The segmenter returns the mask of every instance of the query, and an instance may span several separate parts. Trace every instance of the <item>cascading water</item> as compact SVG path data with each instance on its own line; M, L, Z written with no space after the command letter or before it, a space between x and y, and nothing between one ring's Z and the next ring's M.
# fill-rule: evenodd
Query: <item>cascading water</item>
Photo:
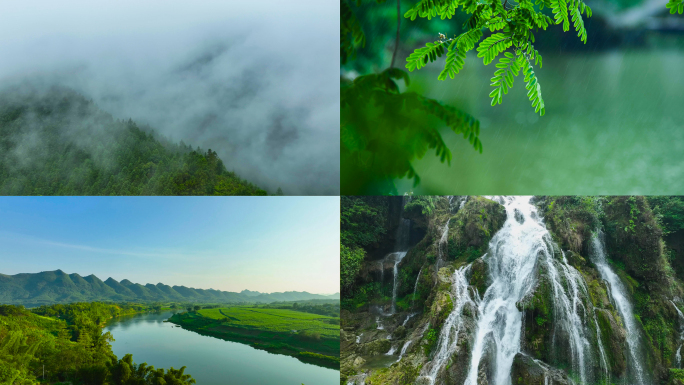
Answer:
M450 218L446 223L441 237L438 244L438 259L436 265L435 263L436 270L439 270L442 266L443 268L444 256L447 248L447 244Z
M456 270L452 278L452 292L451 292L453 307L452 311L444 322L440 334L434 358L424 366L421 374L429 378L433 385L439 371L447 362L456 349L458 341L458 336L463 324L462 320L463 309L465 305L469 303L476 307L477 295L472 296L468 286L468 281L466 277L470 269L470 265Z
M610 372L606 356L605 349L601 341L600 330L597 319L598 318L594 317L594 322L597 334L597 338L602 368L604 369L604 373L605 383L610 384Z
M568 336L570 353L573 372L578 374L581 384L587 384L587 370L586 359L591 353L589 340L585 323L587 316L587 309L582 301L582 297L587 298L589 295L584 280L578 271L568 264L563 252L561 262L554 258L547 248L544 252L546 266L553 286L554 310L554 328L553 341L554 345L559 331ZM550 236L546 233L544 237L546 242L550 243ZM598 343L602 344L599 338Z
M422 271L422 266L421 266L414 285L414 289L412 297L412 301L411 310L413 310L415 302L415 297L417 289L418 283L420 279Z
M410 345L412 341L411 340L407 340L403 346L402 348L398 359L397 362L401 360L406 352L406 351Z
M682 342L684 342L684 315L679 309L673 301L670 301L675 309L676 309L679 319L680 337L680 343L675 356L677 368L681 368L681 354Z
M396 301L398 285L398 266L402 259L406 256L407 252L405 251L393 253L394 260L393 273L393 286L392 301L391 314L396 313Z
M477 325L470 354L470 361L465 385L477 385L481 379L481 364L486 363L490 374L489 385L511 385L511 369L515 355L520 352L522 324L522 313L516 305L528 295L534 293L536 286L536 271L544 271L551 286L555 318L554 333L561 333L571 351L568 355L574 373L578 376L581 383L586 383L591 367L591 352L586 322L589 313L585 303L588 293L580 273L566 262L564 257L554 253L555 246L548 231L536 213L536 208L529 202L531 197L495 197L506 207L507 219L502 228L491 240L486 258L488 265L491 284L480 301L478 296L470 297L464 273L469 266L456 271L452 291L461 293L454 301L454 310L449 316L440 333L437 352L431 362L427 363L422 372L434 382L440 370L448 361L455 350L462 308L465 301L471 301L477 310L476 321Z
M534 287L534 270L539 254L549 254L545 240L548 233L544 226L530 217L535 208L529 203L529 197L513 197L504 200L507 215L507 219L502 229L496 233L490 243L489 270L492 282L483 297L482 303L478 310L478 320L477 331L471 355L471 361L466 384L477 385L479 365L485 353L485 347L493 343L494 351L489 353L493 356L493 383L497 385L511 384L510 372L515 354L519 352L522 322L522 314L515 305ZM523 221L516 220L516 210L522 214Z
M645 385L650 383L645 374L642 365L641 352L640 331L636 323L632 309L632 306L628 299L626 290L619 278L608 264L602 238L602 234L600 231L592 238L591 247L591 253L595 264L602 278L607 282L610 289L609 294L612 301L619 313L627 332L627 341L629 353L629 363L633 373L632 375L635 385Z
M403 321L402 326L406 326L406 325L411 318L418 314L417 311L416 313L412 313L408 315L406 319Z
M396 313L396 300L398 285L398 266L407 253L409 243L410 227L410 220L402 218L397 231L395 246L395 252L388 254L385 258L385 260L391 259L394 261L393 270L393 288L392 297L391 314ZM406 203L406 196L403 202Z

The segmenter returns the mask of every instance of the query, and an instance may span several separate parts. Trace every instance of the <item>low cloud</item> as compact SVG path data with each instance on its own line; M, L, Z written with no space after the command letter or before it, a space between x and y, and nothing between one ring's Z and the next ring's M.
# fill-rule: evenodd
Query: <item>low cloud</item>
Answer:
M6 83L26 79L48 86L58 84L73 88L119 119L129 118L152 127L163 136L217 152L231 171L273 193L280 186L286 194L339 195L339 52L337 48L339 10L337 4L312 0L292 2L274 1L238 3L209 1L198 3L152 1L143 5L132 2L119 2L104 9L84 1L65 1L53 9L46 0L41 7L24 3L4 8L0 21L0 82Z

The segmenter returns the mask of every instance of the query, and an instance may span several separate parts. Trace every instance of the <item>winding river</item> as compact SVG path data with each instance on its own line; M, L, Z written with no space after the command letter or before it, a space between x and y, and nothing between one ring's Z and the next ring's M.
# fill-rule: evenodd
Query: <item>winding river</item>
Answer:
M169 318L174 312L167 311L115 318L110 321L104 330L111 332L115 340L112 344L113 352L120 358L129 353L133 354L133 360L137 363L145 362L149 365L163 368L187 366L186 373L191 374L199 385L249 384L254 385L288 384L297 385L335 385L339 383L339 371L303 363L292 357L268 353L243 344L226 341L198 334L163 321Z

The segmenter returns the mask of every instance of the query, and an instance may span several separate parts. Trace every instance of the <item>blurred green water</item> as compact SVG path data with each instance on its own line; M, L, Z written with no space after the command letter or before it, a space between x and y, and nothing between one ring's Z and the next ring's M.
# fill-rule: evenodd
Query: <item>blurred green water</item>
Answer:
M396 181L399 193L438 194L684 194L684 51L678 41L674 48L649 49L573 54L544 54L544 67L537 71L546 104L546 116L540 117L535 114L526 97L522 76L517 78L513 88L504 99L503 105L489 106L489 79L495 70L494 65L486 66L472 55L464 70L454 79L441 82L436 79L441 66L436 63L412 74L412 87L426 96L450 103L474 115L482 122L481 138L484 148L483 154L476 153L465 140L445 129L442 134L453 154L451 166L442 163L430 153L414 164L422 183L414 188L411 181L404 179Z

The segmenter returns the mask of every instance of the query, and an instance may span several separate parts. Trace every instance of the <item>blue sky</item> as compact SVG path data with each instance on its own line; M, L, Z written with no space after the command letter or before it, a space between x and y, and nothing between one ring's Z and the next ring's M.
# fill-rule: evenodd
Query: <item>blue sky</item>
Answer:
M339 291L339 197L4 197L0 199L0 274L30 273L60 269L67 273L94 274L103 280L111 277L119 281L125 278L142 284L162 282L169 285L184 285L189 287L235 291L246 289L264 292L289 291L308 291L314 293L334 293Z

